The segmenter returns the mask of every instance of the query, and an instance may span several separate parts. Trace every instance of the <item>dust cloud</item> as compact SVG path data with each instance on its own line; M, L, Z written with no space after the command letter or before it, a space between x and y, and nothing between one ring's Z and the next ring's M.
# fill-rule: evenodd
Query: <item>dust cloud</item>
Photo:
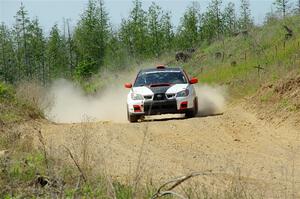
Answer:
M53 101L52 105L46 112L47 119L55 122L62 123L71 123L87 121L103 121L126 122L126 97L128 90L124 88L122 84L117 84L109 86L104 90L92 96L87 96L81 88L73 83L63 79L61 79L54 82L50 89L48 96L49 97L50 95Z
M122 83L115 82L113 86L112 84L102 91L91 96L87 96L81 88L73 83L63 79L61 79L54 82L50 88L47 96L47 100L52 99L51 107L46 110L46 118L54 122L61 123L73 123L91 121L89 122L98 121L127 122L126 97L129 90L124 88ZM219 86L198 85L195 87L198 97L198 103L199 111L198 116L208 116L223 113L226 102L226 88Z
M224 111L226 106L227 96L227 89L223 86L219 86L201 85L201 82L199 86L198 84L195 88L198 98L198 116L210 116L218 114L222 114Z

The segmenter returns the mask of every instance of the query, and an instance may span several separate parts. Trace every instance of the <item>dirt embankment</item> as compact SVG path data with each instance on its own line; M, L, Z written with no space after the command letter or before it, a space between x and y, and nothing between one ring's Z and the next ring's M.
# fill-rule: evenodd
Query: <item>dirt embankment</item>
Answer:
M290 76L279 81L275 83L270 83L263 85L259 91L252 97L247 102L247 106L249 110L253 109L256 111L259 118L270 121L276 125L280 125L282 123L288 123L292 126L296 126L300 128L300 75L292 77ZM251 101L251 103L248 102Z

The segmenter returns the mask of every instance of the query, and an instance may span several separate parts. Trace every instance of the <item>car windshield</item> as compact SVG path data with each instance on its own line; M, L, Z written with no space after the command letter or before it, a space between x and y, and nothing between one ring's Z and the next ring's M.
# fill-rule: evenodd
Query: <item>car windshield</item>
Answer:
M185 84L188 82L187 81L184 75L181 71L153 71L149 72L143 72L139 74L134 84L134 87L145 86L161 84Z

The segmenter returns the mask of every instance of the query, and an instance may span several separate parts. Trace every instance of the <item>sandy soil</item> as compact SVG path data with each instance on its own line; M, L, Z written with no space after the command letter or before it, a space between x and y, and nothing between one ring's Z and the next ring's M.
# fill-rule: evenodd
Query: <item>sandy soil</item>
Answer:
M278 198L293 196L300 199L300 129L282 124L276 126L269 122L262 120L257 116L247 111L240 106L231 106L221 115L183 119L178 118L150 121L134 124L124 123L104 122L73 124L54 124L44 123L41 130L51 153L65 158L69 158L61 146L66 145L84 165L89 165L96 173L105 171L114 177L123 180L131 178L151 179L154 181L161 182L171 177L182 175L192 171L210 170L224 179L233 177L238 175L246 181L255 183Z

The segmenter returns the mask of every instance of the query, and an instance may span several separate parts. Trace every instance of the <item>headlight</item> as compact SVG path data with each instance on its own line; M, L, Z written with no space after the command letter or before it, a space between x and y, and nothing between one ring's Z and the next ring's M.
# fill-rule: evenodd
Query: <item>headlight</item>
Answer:
M132 100L144 100L144 97L140 94L135 93L131 93L131 96Z
M189 94L189 90L187 89L184 90L177 93L176 97L187 97Z

